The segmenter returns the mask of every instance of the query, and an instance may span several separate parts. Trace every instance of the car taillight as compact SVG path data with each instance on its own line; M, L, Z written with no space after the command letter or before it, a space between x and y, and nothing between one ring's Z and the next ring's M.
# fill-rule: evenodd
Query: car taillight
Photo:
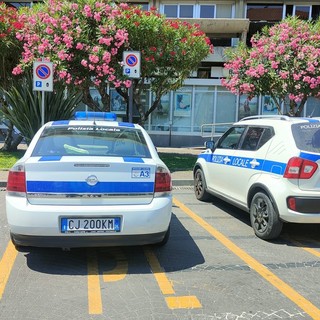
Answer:
M311 178L314 173L317 169L319 165L315 162L305 159L297 157L294 157L289 160L284 174L284 178L293 179L307 179Z
M287 204L288 208L294 211L297 211L296 206L296 199L293 197L289 197L287 200Z
M155 193L164 193L171 192L172 188L171 175L169 171L166 168L162 167L158 167L156 172L155 179Z
M24 166L20 165L14 167L9 171L7 185L7 192L24 195L26 192L26 179L25 175Z

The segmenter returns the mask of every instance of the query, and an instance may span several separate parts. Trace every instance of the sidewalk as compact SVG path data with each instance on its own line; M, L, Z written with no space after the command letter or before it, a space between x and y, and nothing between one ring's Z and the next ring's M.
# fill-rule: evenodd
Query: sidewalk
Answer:
M193 180L192 171L176 171L171 173L172 175L172 182L173 186L192 186L193 184ZM165 148L159 147L157 148L158 152L167 153L172 153L191 154L196 155L200 154L203 149L204 148ZM6 186L8 174L8 170L0 170L0 186L1 188L5 188Z

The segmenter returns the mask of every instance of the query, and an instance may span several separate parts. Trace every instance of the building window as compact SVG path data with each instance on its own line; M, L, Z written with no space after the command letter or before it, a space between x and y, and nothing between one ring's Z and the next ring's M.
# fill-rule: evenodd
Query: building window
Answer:
M172 127L173 131L178 131L191 132L192 107L192 87L184 86L173 93L173 125Z
M248 4L247 7L247 18L251 21L265 21L274 22L281 21L283 16L283 7L282 5L272 4Z
M320 14L320 6L318 5L291 5L286 5L285 10L285 17L289 15L292 16L297 16L301 19L305 20L309 20L311 19L316 20L319 18Z
M313 20L317 20L320 16L320 6L318 5L313 5L312 8L312 18Z
M180 5L179 8L180 9L179 16L181 18L193 18L193 5Z
M161 12L166 15L167 18L215 18L216 11L215 6L216 5L198 4L162 4L161 7Z
M195 97L194 120L194 132L201 132L201 128L203 124L214 123L214 98L215 96L214 87L196 87Z
M194 13L193 15L194 6L192 5L181 5L183 4L175 5L170 5L167 4L163 5L163 13L169 18L193 18Z
M215 6L213 5L201 5L200 3L200 12L199 17L202 18L215 18Z
M305 6L295 5L293 9L293 15L298 17L303 20L310 20L311 18L311 6Z
M178 17L178 5L164 5L163 8L163 12L166 16L166 17L170 18L174 18Z
M18 9L21 7L29 7L31 6L31 2L6 2L6 4L8 7L12 7Z
M171 100L171 96L168 92L168 94L162 96L160 102L157 107L151 114L151 129L154 131L169 131L170 129L170 120Z

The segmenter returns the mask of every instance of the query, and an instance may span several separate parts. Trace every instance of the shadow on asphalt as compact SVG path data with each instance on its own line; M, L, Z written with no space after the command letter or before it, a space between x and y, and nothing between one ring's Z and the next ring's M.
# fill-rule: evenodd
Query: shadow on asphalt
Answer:
M278 238L273 240L267 240L270 242L276 244L292 246L297 246L296 241L299 241L308 246L315 248L320 248L320 224L283 223L283 227L282 232ZM211 201L209 203L222 210L231 216L245 224L251 227L250 217L249 213L238 208L216 197L212 197Z
M178 218L173 214L171 224L171 234L168 242L164 247L152 246L113 247L91 248L75 248L68 251L64 251L59 248L50 248L20 247L19 251L24 254L29 268L35 271L48 274L75 275L87 275L88 271L87 267L88 261L88 257L93 253L96 255L99 267L99 273L102 274L106 271L114 269L120 256L122 260L128 261L128 274L145 274L152 273L143 249L150 248L154 252L164 272L168 272L185 270L204 263L204 258L201 252L188 232L180 222Z
M222 210L230 215L243 223L249 225L247 226L251 226L251 225L249 213L246 212L216 197L212 196L211 201L209 201L209 203Z

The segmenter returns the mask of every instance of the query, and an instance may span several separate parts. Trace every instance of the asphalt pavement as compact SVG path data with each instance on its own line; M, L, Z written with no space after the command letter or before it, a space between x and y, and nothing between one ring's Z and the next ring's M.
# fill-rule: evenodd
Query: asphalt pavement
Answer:
M192 171L180 171L176 170L178 171L171 172L172 176L172 182L173 186L189 186L193 185L193 182ZM190 154L197 155L203 151L203 148L197 147L175 148L171 148L157 147L158 152L161 153L171 153ZM7 180L8 174L8 170L0 170L0 187L6 187Z

